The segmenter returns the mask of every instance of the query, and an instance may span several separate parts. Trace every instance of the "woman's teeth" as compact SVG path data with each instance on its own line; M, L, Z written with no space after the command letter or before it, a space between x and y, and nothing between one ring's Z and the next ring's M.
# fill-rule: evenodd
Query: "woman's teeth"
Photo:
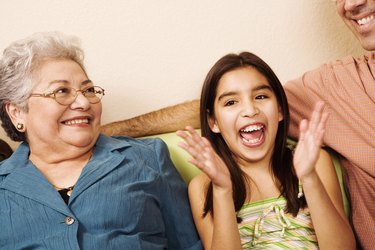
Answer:
M85 123L87 124L88 123L88 119L78 119L76 120L71 120L64 122L66 125L71 125Z

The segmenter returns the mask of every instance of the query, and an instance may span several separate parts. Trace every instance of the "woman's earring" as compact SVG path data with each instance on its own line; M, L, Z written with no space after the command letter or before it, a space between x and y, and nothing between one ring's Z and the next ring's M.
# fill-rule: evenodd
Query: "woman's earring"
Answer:
M21 123L17 123L16 127L18 131L19 130L20 131L24 129L24 125Z

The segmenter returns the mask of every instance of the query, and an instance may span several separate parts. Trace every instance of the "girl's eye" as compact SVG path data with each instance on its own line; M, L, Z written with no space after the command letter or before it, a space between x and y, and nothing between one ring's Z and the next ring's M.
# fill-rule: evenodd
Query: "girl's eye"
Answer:
M269 97L265 95L258 95L258 97L257 95L255 99L261 100L266 99Z
M224 106L230 106L235 104L236 102L234 100L230 100L226 102L225 102Z

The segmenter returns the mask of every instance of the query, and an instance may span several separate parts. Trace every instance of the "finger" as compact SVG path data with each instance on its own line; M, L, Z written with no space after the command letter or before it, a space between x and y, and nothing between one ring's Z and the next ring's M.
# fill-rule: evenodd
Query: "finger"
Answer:
M193 137L190 131L184 132L186 131L177 131L176 134L183 139L184 139L187 144L189 144L189 146L194 147L198 145L198 146L200 145L199 140L201 140L199 136L198 137L197 133L195 137Z
M299 129L300 129L299 141L303 141L305 139L305 135L308 127L308 121L305 119L303 119L300 123Z
M181 148L188 152L189 150L189 145L181 141L180 143L179 141L177 145Z
M203 147L205 146L204 141L203 143L202 137L193 127L187 126L186 128L188 131L194 142L198 144Z
M203 147L196 143L195 143L191 140L191 136L186 136L188 137L184 138L185 142L182 141L177 144L179 147L183 149L192 156L192 157L197 159L200 160L202 152L203 152L206 150L207 146L205 146ZM180 132L179 134L181 134Z
M324 106L324 102L319 101L319 102L316 103L310 120L309 125L309 130L314 133L316 131L316 127L317 128L321 118L322 112Z
M181 130L177 130L176 133L176 135L180 137L185 140L185 138L187 138L189 136L186 132Z
M181 148L185 150L188 153L194 158L197 158L198 156L197 152L200 152L196 150L195 151L194 147L192 147L187 144L183 142L179 142L177 145Z
M191 141L198 140L199 142L199 138L200 136L198 134L192 127L188 126L184 129L186 129L186 131L182 131L180 130L176 132L178 136L179 136L186 140L187 139L193 140Z
M188 126L184 129L186 129L186 131L181 130L177 130L176 133L179 136L184 138L190 136L194 135L192 134L196 134L198 135L196 131L190 126Z
M202 140L203 142L205 147L213 148L210 142L207 138L203 137L202 136Z
M200 169L202 170L206 168L206 167L203 162L199 161L194 158L190 158L189 160L188 158L188 162L194 165Z
M210 169L215 168L214 160L214 156L210 150L205 150L207 151L200 152L199 156L201 157L197 158L192 158L188 160L191 163L195 165L206 172Z
M324 111L322 115L317 129L320 131L320 130L324 130L327 123L328 117L329 117L329 113L325 112Z
M188 162L194 165L203 172L211 179L214 177L216 170L212 168L211 168L203 163L195 160L194 159L190 159L192 160L188 160L190 161Z

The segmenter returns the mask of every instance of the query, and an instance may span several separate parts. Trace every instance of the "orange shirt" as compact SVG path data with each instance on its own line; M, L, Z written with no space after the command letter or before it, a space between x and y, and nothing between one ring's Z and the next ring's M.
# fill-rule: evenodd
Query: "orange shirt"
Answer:
M298 125L301 119L310 117L315 103L319 100L323 100L327 105L326 109L330 114L327 124L324 140L324 144L342 155L341 161L345 174L345 180L348 188L352 211L352 220L357 237L363 249L372 249L375 245L375 78L375 51L359 58L348 57L322 65L315 70L307 72L303 76L284 85L290 107L291 116L290 137L298 138Z

